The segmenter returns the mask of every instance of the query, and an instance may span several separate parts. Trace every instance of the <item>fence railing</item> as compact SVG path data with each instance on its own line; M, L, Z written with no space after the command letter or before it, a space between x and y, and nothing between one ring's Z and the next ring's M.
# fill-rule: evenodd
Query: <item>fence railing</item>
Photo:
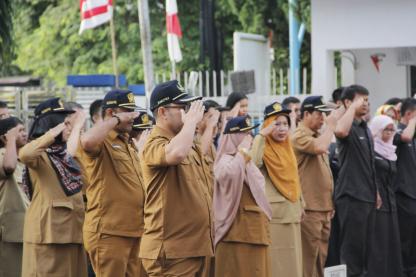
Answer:
M232 91L231 80L231 75L232 71L226 71L223 70L219 71L201 71L177 72L176 76L172 76L172 73L166 72L160 72L155 74L155 80L156 84L175 78L183 85L186 90L191 91L196 95L207 97L221 97L229 95ZM288 95L292 93L289 91L290 85L289 69L284 69L272 69L270 79L270 95ZM308 74L307 68L303 68L299 73L301 82L301 92L297 94L305 95L310 93L310 84L311 80Z

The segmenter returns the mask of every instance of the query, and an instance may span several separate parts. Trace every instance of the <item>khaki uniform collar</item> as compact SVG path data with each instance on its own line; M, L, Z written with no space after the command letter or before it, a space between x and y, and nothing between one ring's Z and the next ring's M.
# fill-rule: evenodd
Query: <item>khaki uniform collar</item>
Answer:
M308 127L302 122L300 122L298 126L298 128L300 128L308 135L313 136L315 137L319 135L319 132L315 131L314 131Z
M125 142L128 142L128 138L125 133L121 134L119 133L114 130L111 130L108 135L108 138L112 141L113 141L117 138Z
M166 138L170 140L171 139L176 135L171 134L171 133L164 129L159 126L155 125L153 128L152 132L152 136L156 137L158 136Z

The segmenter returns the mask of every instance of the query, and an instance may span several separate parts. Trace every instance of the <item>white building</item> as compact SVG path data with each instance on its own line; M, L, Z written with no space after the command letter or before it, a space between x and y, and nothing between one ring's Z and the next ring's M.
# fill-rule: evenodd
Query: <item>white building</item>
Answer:
M312 93L325 95L328 100L336 86L336 72L334 68L334 52L341 51L341 85L361 84L369 89L372 111L390 97L400 97L413 96L416 90L416 64L416 1L412 0L311 0L312 38ZM379 69L376 68L377 60Z

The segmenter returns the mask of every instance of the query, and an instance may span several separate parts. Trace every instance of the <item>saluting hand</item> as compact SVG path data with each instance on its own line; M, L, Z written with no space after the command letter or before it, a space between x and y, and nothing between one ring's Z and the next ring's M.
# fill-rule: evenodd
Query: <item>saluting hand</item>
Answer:
M213 110L210 115L208 119L207 125L209 125L211 127L216 127L219 121L219 118L221 114L218 110Z
M253 136L252 138L251 134L247 134L239 145L238 148L239 149L244 149L242 148L248 149L250 148L253 140Z
M55 137L56 137L62 133L67 127L67 123L65 122L59 124L58 125L48 131L54 136Z
M239 101L238 103L236 103L234 107L230 110L232 111L229 111L227 116L233 118L233 117L237 117L239 113L240 107L241 106Z
M338 119L339 119L337 115L336 110L334 110L327 116L325 113L323 114L324 120L328 128L330 128L330 130L334 131L336 128L337 123Z
M137 140L136 138L133 138L133 141L137 149L141 152L143 146L147 140L151 132L151 129L146 129L148 130L144 130L140 136L141 137Z
M261 129L259 133L264 137L268 136L275 130L276 126L276 120L271 123L271 124L266 127L262 129Z
M75 112L74 124L74 128L79 127L77 128L81 128L84 127L87 116L86 112L82 110Z
M201 100L197 100L197 101L192 102L190 106L189 111L185 113L183 110L181 110L182 122L185 124L189 122L196 124L200 122L202 120L204 112L204 108L203 103Z

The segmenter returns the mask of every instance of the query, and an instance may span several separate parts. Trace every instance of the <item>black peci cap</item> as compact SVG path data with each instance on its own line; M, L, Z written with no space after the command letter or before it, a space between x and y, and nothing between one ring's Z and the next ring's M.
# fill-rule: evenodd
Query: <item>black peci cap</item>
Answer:
M235 133L248 131L258 127L260 124L253 125L252 126L251 121L249 116L238 116L240 117L235 117L229 120L226 125L224 130L224 134L230 134Z
M139 130L151 129L153 126L152 116L147 113L141 113L138 117L134 119L133 128L133 130Z
M105 96L102 104L103 110L107 109L108 108L123 108L128 109L134 111L137 107L135 101L134 94L129 90L114 89L114 90L109 91Z
M265 107L264 114L264 119L265 119L273 115L282 114L284 114L289 115L291 112L291 110L286 107L287 106L282 105L278 102L275 102Z
M178 82L177 80L172 80L160 84L155 87L151 95L150 100L150 108L152 111L157 108L163 106L167 105L171 103L184 104L189 103L196 100L203 99L199 96L190 96Z
M36 107L34 113L36 118L37 117L38 117L53 113L64 113L68 114L75 113L75 112L76 111L72 110L65 109L64 105L61 99L59 98L51 98L41 103Z
M310 96L306 98L305 98L301 106L301 111L309 111L314 110L322 112L329 112L333 110L327 106L328 105L323 102L323 97L321 96Z

